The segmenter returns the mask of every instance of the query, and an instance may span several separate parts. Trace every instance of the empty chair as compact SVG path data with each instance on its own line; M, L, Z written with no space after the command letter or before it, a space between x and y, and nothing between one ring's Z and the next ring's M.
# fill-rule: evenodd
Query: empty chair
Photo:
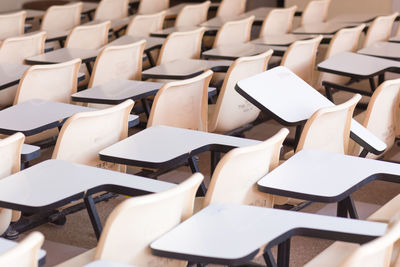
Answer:
M110 26L110 21L106 21L97 24L89 25L83 25L75 27L68 36L65 45L66 48L95 49L93 50L100 49L100 48L107 44L108 40L108 33Z
M374 19L374 20L370 25L365 38L364 42L363 47L367 47L377 42L388 41L391 35L393 24L398 14L396 11L394 14L386 16L380 16Z
M301 25L318 23L322 23L326 21L331 0L313 0L308 3L304 10L302 14L301 21Z
M255 17L251 16L244 19L226 22L218 31L214 43L213 48L215 48L226 45L246 43L250 41L251 30Z
M192 4L184 6L179 13L175 21L175 27L182 27L186 26L186 27L199 25L207 20L208 10L211 3L210 1L205 1L205 2L198 4Z
M225 133L236 129L254 121L258 117L260 110L235 91L235 86L238 81L260 73L266 70L268 62L272 55L272 50L269 50L262 54L250 57L242 57L237 59L229 68L217 100L216 105L209 105L209 118L208 131L211 132Z
M43 18L41 26L41 30L49 32L60 31L68 31L80 24L81 15L82 7L82 2L70 4L64 5L57 5L49 7L46 12Z
M244 13L245 12L246 4L246 0L222 0L218 8L216 16L219 17L231 17L238 16Z
M292 29L294 17L297 7L295 4L294 6L287 8L279 8L271 10L266 17L263 22L260 32L260 38L264 36L271 35L278 35L290 33Z
M135 36L141 36L146 37L150 36L150 33L155 32L162 30L163 25L165 17L166 11L162 11L157 13L145 15L135 15L130 22L128 26L126 31L126 35Z
M152 14L165 10L169 8L170 2L169 0L140 0L139 6L138 9L138 14Z
M21 11L19 12L13 13L0 15L0 40L3 40L7 38L12 37L18 36L24 34L26 13L25 11Z
M285 53L283 57L280 65L288 68L292 71L298 76L308 83L311 84L313 80L313 75L318 47L322 39L322 35L309 40L297 41L291 44Z
M8 250L0 255L0 266L8 266L29 267L38 267L38 253L44 242L44 236L39 232L32 232L14 247Z
M197 173L175 187L166 191L128 199L121 203L112 211L107 220L97 247L86 252L59 265L57 267L78 266L82 266L91 261L98 260L108 260L138 266L187 266L186 262L159 257L151 255L150 244L162 235L169 231L192 215L195 195L198 188L203 179L201 174Z
M212 76L212 71L209 70L200 75L190 79L166 83L157 93L154 100L147 126L162 125L203 131L207 131L208 88L210 80Z
M96 9L96 11L94 16L94 20L104 21L107 20L113 20L123 18L128 16L129 2L129 0L101 0Z

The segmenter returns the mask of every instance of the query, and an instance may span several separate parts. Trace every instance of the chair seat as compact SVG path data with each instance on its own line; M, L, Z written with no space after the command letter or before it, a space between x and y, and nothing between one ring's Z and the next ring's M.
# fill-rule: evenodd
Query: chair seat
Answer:
M81 254L62 263L56 266L57 267L80 267L85 265L89 263L94 260L94 256L96 248L93 248Z
M359 247L359 244L342 242L338 242L340 241L334 243L314 258L311 261L304 265L304 267L322 267L320 266L329 267L340 266L341 263L352 253Z
M373 221L382 222L388 223L395 214L399 211L400 207L400 194L399 194L371 215L368 218L369 221Z

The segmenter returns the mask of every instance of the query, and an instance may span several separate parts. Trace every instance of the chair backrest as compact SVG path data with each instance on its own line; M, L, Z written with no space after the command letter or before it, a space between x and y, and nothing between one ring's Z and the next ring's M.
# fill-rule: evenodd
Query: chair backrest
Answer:
M3 40L7 38L12 37L18 36L24 34L25 28L26 11L19 11L21 12L12 13L8 14L0 15L0 40Z
M307 121L303 130L297 147L297 151L304 149L313 149L344 154L348 154L348 150L350 133L351 121L355 107L361 98L361 95L357 94L345 103L339 105L318 109Z
M100 48L107 44L108 40L108 34L110 26L110 21L106 21L97 24L89 25L83 25L75 27L68 36L65 45L66 48L95 49L93 50L100 49Z
M386 41L388 41L391 35L393 25L395 20L398 15L397 11L394 14L386 16L380 16L374 19L374 20L370 25L365 38L364 42L363 47L367 47L377 42Z
M178 32L171 33L165 40L161 48L157 63L158 66L164 63L173 61L179 59L199 59L200 57L202 40L205 30L204 28L200 28L192 31Z
M4 40L0 45L0 61L18 64L25 64L25 59L34 56L44 53L46 34L45 32L38 32L36 33L28 34L21 36L15 37L11 37Z
M303 12L301 19L301 25L317 23L322 23L326 21L331 0L313 0L308 3Z
M70 4L64 5L58 5L49 7L45 13L42 22L41 26L41 30L48 31L66 31L72 29L80 24L82 7L82 2Z
M128 16L129 2L129 0L101 0L96 9L96 11L94 17L95 20L111 20L123 18Z
M146 37L150 36L150 33L162 30L163 25L166 13L166 11L162 11L157 13L146 15L135 15L130 22L128 26L126 31L126 35L137 36L142 36Z
M143 53L146 42L145 40L141 40L141 41L125 45L109 46L102 49L96 60L90 80L89 84L89 88L117 79L128 80L141 80L142 65L143 59Z
M198 4L192 4L184 6L181 10L177 16L175 23L175 27L188 26L195 26L199 25L207 20L208 10L211 3L210 1L205 1L205 2Z
M260 32L260 37L268 35L277 35L286 34L292 31L294 17L297 7L295 4L294 6L287 8L279 8L271 10L266 17L263 22Z
M38 267L38 253L44 242L44 236L39 232L32 232L14 247L4 253L0 255L0 266L8 266L29 267Z
M262 54L250 57L244 57L236 59L229 69L226 75L218 97L214 111L208 125L208 132L226 132L230 131L254 121L258 117L260 110L236 92L235 87L238 81L255 75L265 71L267 67L268 62L272 55L273 50L269 50Z
M313 80L313 75L318 47L322 39L322 35L309 40L297 41L291 44L285 53L283 57L280 65L288 68L292 71L298 76L308 83L311 84Z
M139 6L138 9L138 14L152 14L157 13L164 10L168 9L170 4L170 0L140 0Z
M247 0L222 0L218 8L216 16L219 17L232 17L240 15L244 13L246 8L246 4Z
M282 128L277 134L265 141L255 145L233 149L224 156L218 164L214 172L203 203L204 207L214 203L231 203L269 207L273 207L273 196L259 192L257 188L257 181L278 166L281 147L284 140L289 132L287 128Z
M241 44L250 41L251 30L255 17L254 15L247 18L239 20L225 22L222 26L218 31L212 48L216 48L224 45L237 44Z
M81 63L81 59L74 59L64 63L45 65L35 65L26 70L20 81L14 101L14 105L28 100L37 98L59 102L70 103L72 93L73 95L77 90L77 80L79 68Z
M155 256L151 254L150 244L158 238L185 220L192 216L196 191L204 178L200 173L196 173L186 180L175 187L166 191L128 199L117 206L108 217L95 252L94 260L114 260L118 262L139 266L186 266L186 262Z
M66 121L61 130L56 143L52 157L54 159L59 159L91 166L102 167L109 167L104 162L100 161L98 153L103 149L117 142L126 138L128 134L128 127L129 115L134 103L131 99L124 102L106 109L77 113L72 116Z
M213 72L209 70L200 75L190 79L166 83L157 93L154 100L147 126L162 125L203 131L207 131L208 94L208 88Z

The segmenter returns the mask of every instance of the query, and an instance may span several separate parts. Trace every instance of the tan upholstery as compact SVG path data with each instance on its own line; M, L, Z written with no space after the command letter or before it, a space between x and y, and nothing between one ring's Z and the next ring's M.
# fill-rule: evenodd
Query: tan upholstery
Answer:
M3 40L10 37L15 37L24 34L26 13L25 11L22 11L14 13L0 15L0 40Z
M100 48L107 44L108 40L108 33L110 26L110 21L107 21L96 24L90 25L83 25L75 27L68 36L67 41L66 39L65 47L70 48L89 49L93 49L95 50Z
M376 18L375 19L370 25L365 38L364 42L363 47L367 47L377 42L386 41L388 41L391 35L393 24L398 15L397 11L391 15L385 16L380 16Z
M166 11L162 11L157 13L146 15L137 15L133 17L128 26L126 32L127 35L136 36L142 36L146 37L150 36L150 33L155 32L162 30L163 25L165 17Z
M319 23L325 22L327 18L329 7L331 0L313 0L308 3L303 12L301 20L301 25Z
M169 8L170 1L168 0L140 0L138 11L138 14L152 14L157 13L161 11L165 10Z
M271 35L277 35L291 33L292 29L294 17L297 7L295 4L294 6L287 8L279 8L271 10L266 17L263 22L260 32L260 37Z
M186 27L199 25L207 20L208 10L211 3L210 1L205 1L205 2L198 4L193 4L184 6L179 13L176 19L175 23L175 27L180 27L184 26Z
M111 20L123 18L128 16L129 2L129 0L101 0L96 9L95 15L94 16L94 20L98 20L102 21L107 20Z
M44 16L42 22L41 26L41 30L48 31L66 31L70 30L76 26L80 24L81 15L82 7L82 2L77 2L79 3L74 3L65 5L53 6L49 7Z
M244 13L245 12L246 4L246 0L222 0L218 8L217 13L217 17L232 17L240 15Z
M250 41L251 30L255 17L251 16L241 20L229 21L223 24L223 25L218 31L214 43L213 47L215 48L226 45L234 44L238 44L245 43Z

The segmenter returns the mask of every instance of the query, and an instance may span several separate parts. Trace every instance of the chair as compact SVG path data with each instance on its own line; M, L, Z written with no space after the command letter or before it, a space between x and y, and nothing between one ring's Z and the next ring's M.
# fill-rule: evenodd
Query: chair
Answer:
M241 15L245 12L246 4L247 0L222 0L218 8L216 16L219 17L232 17Z
M117 206L109 216L102 233L97 247L70 260L59 265L57 267L78 266L82 266L91 261L98 260L107 260L144 267L157 266L186 266L186 262L154 256L151 253L150 244L162 235L169 231L192 215L195 195L198 188L203 179L202 174L198 173L193 175L185 181L173 188L164 192L151 194L145 196L135 197L126 200Z
M313 0L308 3L303 12L301 19L301 25L311 24L318 23L322 23L326 21L331 0Z
M26 12L24 11L19 11L21 12L12 13L8 14L0 15L0 40L3 40L10 37L14 37L16 36L23 35L25 30L25 26Z
M38 253L44 242L44 236L39 232L32 232L19 243L14 247L0 255L0 266L8 266L29 267L38 267Z
M239 44L246 43L250 41L251 30L255 17L254 15L247 18L239 20L225 22L222 26L218 31L214 41L213 48L221 47L221 46L233 44Z
M169 0L140 0L140 1L138 9L138 14L152 14L157 13L161 11L165 10L169 8L170 2Z
M363 47L367 47L377 42L379 42L388 41L391 35L392 31L393 24L398 14L396 11L394 14L386 16L380 16L374 19L374 20L370 25L365 38L364 42Z
M206 29L200 28L192 31L178 32L171 33L165 40L161 48L157 63L158 66L164 63L173 61L179 59L199 59L200 57L202 38Z
M225 133L236 129L254 121L258 117L260 110L249 102L235 91L235 86L238 81L260 73L266 70L268 62L272 55L273 50L269 50L262 54L250 57L242 57L237 59L230 67L228 71L217 100L216 105L209 105L209 118L208 131L211 132Z
M260 32L260 38L264 36L273 35L278 35L290 33L292 30L292 28L294 17L297 7L295 4L294 6L287 8L280 8L271 10L266 17L263 22Z
M66 121L61 130L59 135L53 152L52 159L58 159L92 166L119 169L119 165L111 164L107 165L104 161L100 161L98 153L103 149L128 137L128 127L129 115L134 103L132 100L126 100L125 102L106 109L77 113L72 116Z
M113 20L123 18L128 16L129 2L129 0L101 0L96 9L94 17L94 20L104 21L107 20Z
M207 20L208 10L211 3L210 1L205 1L205 2L198 4L192 4L184 6L179 13L175 21L175 27L182 27L197 26L206 21Z
M46 12L43 18L41 25L41 30L49 32L54 31L68 31L73 29L74 27L79 25L80 23L82 8L82 2L77 2L79 3L75 3L64 5L57 5L49 7Z
M285 53L283 57L280 65L288 68L292 71L298 76L308 83L311 84L313 80L313 75L318 47L322 39L321 35L309 40L297 41L291 44Z
M108 46L102 49L97 58L95 63L88 87L91 88L115 79L134 80L141 80L143 53L146 41L142 40L140 41L126 45Z
M158 125L164 125L195 130L207 131L207 120L208 98L208 88L212 75L212 71L209 70L196 77L190 79L166 83L157 93L154 100L148 122L147 127Z
M106 21L97 24L91 25L83 25L75 27L70 33L66 41L65 46L67 48L94 49L93 50L101 49L100 48L107 44L108 40L108 33L110 26L110 21Z
M156 32L162 30L163 25L166 13L166 11L162 11L157 13L146 15L135 15L129 24L126 31L126 35L134 36L138 36L149 37L151 32Z

